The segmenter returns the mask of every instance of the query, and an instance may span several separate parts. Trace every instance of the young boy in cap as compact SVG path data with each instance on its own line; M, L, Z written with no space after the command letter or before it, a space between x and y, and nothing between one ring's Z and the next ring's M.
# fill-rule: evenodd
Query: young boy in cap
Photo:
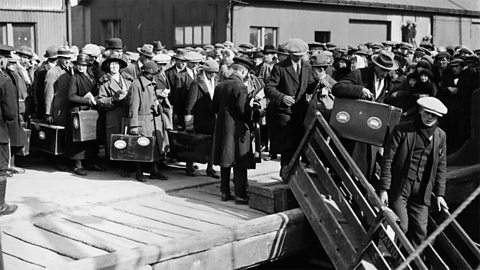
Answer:
M422 108L414 121L404 122L395 127L386 144L381 176L381 183L379 193L380 199L385 205L389 205L399 217L401 227L414 247L418 247L425 239L427 232L428 214L432 193L435 194L436 201L434 205L437 211L449 209L444 199L446 182L446 134L438 125L438 119L447 113L447 109L440 100L434 97L421 97L416 103Z

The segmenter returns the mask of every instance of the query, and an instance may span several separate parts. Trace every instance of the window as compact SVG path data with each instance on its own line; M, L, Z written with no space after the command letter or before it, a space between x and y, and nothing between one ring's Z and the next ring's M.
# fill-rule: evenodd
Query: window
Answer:
M277 42L277 36L278 28L270 27L250 27L250 43L252 44L256 47L262 47L262 48L266 45L272 45L276 46Z
M192 26L179 26L175 27L175 46L199 46L213 43L211 39L212 33L212 29L211 25L196 25Z
M23 46L27 46L35 50L35 24L27 23L0 23L0 44L7 44L14 47L18 49L19 47Z
M331 41L331 32L329 31L315 31L315 35L314 38L315 42L326 43Z
M121 21L119 20L103 20L102 23L102 39L105 40L112 38L119 37L121 37Z

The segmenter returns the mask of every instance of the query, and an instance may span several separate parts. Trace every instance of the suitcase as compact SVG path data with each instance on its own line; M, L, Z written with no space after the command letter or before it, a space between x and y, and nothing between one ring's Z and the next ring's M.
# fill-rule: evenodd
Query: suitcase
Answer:
M95 140L97 139L97 123L99 116L98 111L94 110L80 110L80 111L72 113L71 117L72 125L72 136L74 142L79 142Z
M266 213L271 214L288 210L299 207L298 203L290 189L288 184L280 183L276 183L258 184L253 184L248 187L249 191L249 207L253 209L259 210Z
M22 148L17 154L19 156L28 156L29 154L30 145L31 129L24 128L24 131L26 136L26 140L25 144Z
M155 138L151 137L135 135L111 134L110 157L111 160L124 161L147 162L153 162L154 156Z
M170 157L177 159L178 161L191 162L206 163L210 162L211 142L211 135L199 134L183 131L169 131L170 147Z
M402 111L401 109L386 104L363 100L336 98L335 100L330 119L330 124L333 130L336 132L337 136L378 146L383 146L385 140L395 125L399 123Z
M59 126L37 121L31 121L31 146L42 151L55 155L63 154L65 142L65 127Z

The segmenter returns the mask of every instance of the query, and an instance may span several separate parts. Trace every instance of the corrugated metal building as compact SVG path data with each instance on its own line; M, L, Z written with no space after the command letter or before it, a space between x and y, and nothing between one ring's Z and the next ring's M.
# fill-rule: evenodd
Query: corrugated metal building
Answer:
M103 44L105 39L115 36L122 37L126 46L131 49L144 43L159 39L168 47L196 46L231 40L237 44L249 42L261 47L267 44L277 44L294 37L301 38L308 42L314 41L325 42L330 41L339 45L354 45L367 41L402 40L402 27L408 20L416 23L416 39L418 45L422 37L431 35L435 44L439 46L462 44L474 48L480 48L480 1L475 0L336 0L176 0L82 0L73 11L73 29L74 43L80 45L91 42Z
M67 40L67 21L64 0L1 0L0 9L0 43L10 45L18 48L23 45L31 47L41 56L47 47L53 44L60 45L64 44Z

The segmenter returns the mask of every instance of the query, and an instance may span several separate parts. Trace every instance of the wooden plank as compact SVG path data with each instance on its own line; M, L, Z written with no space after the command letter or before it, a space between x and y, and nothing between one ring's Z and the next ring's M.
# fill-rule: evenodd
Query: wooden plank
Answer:
M52 251L26 242L14 237L2 233L1 242L2 248L2 252L16 257L21 260L34 263L40 266L46 267L46 266L60 263L74 261L70 257L66 257L56 253Z
M226 245L251 238L256 236L269 235L267 239L262 237L258 237L259 243L270 243L272 247L269 251L269 258L275 259L279 256L283 256L292 249L297 250L303 250L309 247L312 238L312 233L304 216L300 209L296 209L276 214L252 220L231 228L220 228L200 233L195 236L172 240L162 246L148 245L127 251L122 251L94 258L88 258L57 266L48 269L68 270L73 269L80 270L101 269L135 269L141 266L147 265L188 256L194 256L199 253L207 251L219 246ZM239 256L249 248L239 248ZM218 260L220 258L214 257L209 257L214 260ZM181 269L176 267L173 269Z
M69 257L73 259L79 259L107 254L107 252L79 242L64 237L47 231L40 228L38 228L27 222L17 222L9 226L4 226L3 229L4 234L15 237L31 244L48 249L61 255Z
M182 216L161 211L153 208L136 205L124 202L112 204L112 208L122 211L149 218L169 224L177 226L184 228L189 228L195 231L199 231L211 229L221 227L218 225Z
M11 255L3 253L3 260L4 266L3 270L43 270L46 268L25 261Z
M110 252L118 251L122 249L131 248L145 244L146 243L135 242L130 239L116 235L113 233L106 232L104 228L111 224L106 224L98 225L104 221L94 217L87 217L88 221L84 218L67 217L69 219L55 218L50 217L48 218L43 218L35 222L36 226L45 230L83 243L90 246ZM111 231L115 231L114 227Z
M189 228L184 228L154 220L150 218L146 218L107 207L97 207L89 211L94 216L99 217L115 222L123 224L142 230L153 233L157 237L162 239L164 238L168 239L188 236L193 234L197 232L197 230L193 230Z

